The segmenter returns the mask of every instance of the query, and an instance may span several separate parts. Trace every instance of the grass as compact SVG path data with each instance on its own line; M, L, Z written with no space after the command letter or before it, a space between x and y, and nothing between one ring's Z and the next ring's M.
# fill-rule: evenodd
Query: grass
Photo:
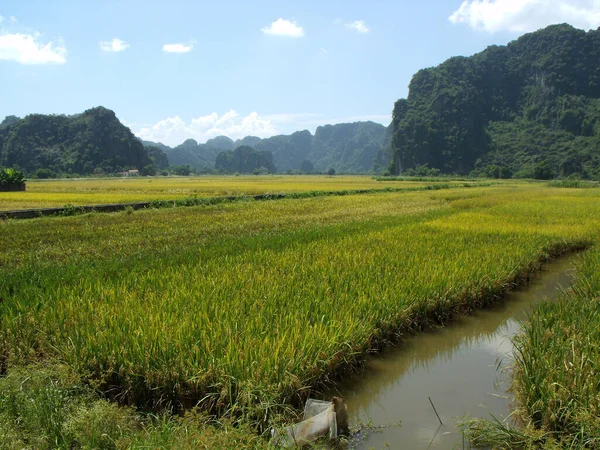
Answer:
M204 415L192 411L181 417L162 415L140 414L134 408L120 406L103 398L81 381L79 375L66 365L55 363L40 363L19 368L12 368L0 381L0 450L41 449L175 449L222 448L257 449L264 448L264 444L248 426L232 426L228 420L216 421Z
M454 314L482 306L519 282L549 257L571 249L587 247L597 241L600 222L600 204L593 190L550 188L541 184L501 185L466 189L384 193L291 199L274 202L235 203L180 209L167 209L0 222L0 276L0 363L6 370L49 358L60 360L94 388L128 404L154 408L161 406L192 407L264 429L285 411L282 405L301 404L312 388L331 381L345 369L360 362L365 353L404 332L431 323L444 323Z

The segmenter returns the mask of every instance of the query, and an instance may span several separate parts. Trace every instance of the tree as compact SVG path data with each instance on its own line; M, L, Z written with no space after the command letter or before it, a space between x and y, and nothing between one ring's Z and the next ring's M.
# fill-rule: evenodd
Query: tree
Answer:
M314 167L311 161L307 160L305 160L301 163L300 168L300 172L309 174L314 172Z
M225 173L253 173L253 171L262 169L269 173L275 172L275 167L273 163L273 156L271 152L263 151L258 151L249 146L239 146L234 150L221 152L217 155L215 167Z
M156 169L154 165L152 164L148 164L141 169L140 174L143 176L155 176L156 174Z
M539 163L534 167L533 172L533 178L540 180L548 180L552 179L556 176L556 172L551 168L549 162L546 160Z
M327 175L334 176L336 172L334 168L329 168L327 172Z
M175 175L184 176L188 176L192 173L192 168L188 165L183 165L181 166L175 166L171 169Z

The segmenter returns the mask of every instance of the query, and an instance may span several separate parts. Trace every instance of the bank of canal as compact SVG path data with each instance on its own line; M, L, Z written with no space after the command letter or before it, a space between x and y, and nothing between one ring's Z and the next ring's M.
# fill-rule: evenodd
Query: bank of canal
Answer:
M507 294L504 301L491 308L466 317L459 317L446 327L412 336L399 347L390 349L368 359L362 372L356 376L345 380L336 389L346 400L352 425L371 420L374 426L400 422L402 426L392 426L368 433L353 449L384 448L388 442L391 448L417 450L462 448L462 436L455 424L455 419L466 414L476 417L491 418L490 414L502 419L510 413L510 396L507 392L510 381L507 374L500 369L505 364L512 349L511 339L519 330L519 321L524 320L529 309L538 302L555 300L560 287L567 288L572 282L574 255L548 263L535 275L531 283ZM429 400L430 396L442 421L441 427Z

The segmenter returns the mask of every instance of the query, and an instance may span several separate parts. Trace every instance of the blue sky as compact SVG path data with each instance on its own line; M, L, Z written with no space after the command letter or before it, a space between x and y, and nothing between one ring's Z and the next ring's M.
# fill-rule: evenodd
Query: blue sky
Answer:
M317 125L371 119L388 125L395 99L407 96L411 77L418 69L439 64L453 55L471 55L492 44L505 44L523 34L553 23L567 22L586 30L600 26L600 0L405 0L187 1L50 1L4 0L0 4L0 118L13 113L21 117L31 113L77 113L99 104L113 110L122 121L141 137L175 146L191 136L200 142L223 133L235 139L248 135L266 136L306 129L313 132Z

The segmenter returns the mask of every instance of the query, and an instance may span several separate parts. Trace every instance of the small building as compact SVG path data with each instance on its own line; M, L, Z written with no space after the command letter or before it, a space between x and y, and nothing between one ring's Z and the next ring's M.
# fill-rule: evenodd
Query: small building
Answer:
M122 176L127 177L135 176L139 176L139 170L135 169L131 170L130 170L122 172L121 173Z

